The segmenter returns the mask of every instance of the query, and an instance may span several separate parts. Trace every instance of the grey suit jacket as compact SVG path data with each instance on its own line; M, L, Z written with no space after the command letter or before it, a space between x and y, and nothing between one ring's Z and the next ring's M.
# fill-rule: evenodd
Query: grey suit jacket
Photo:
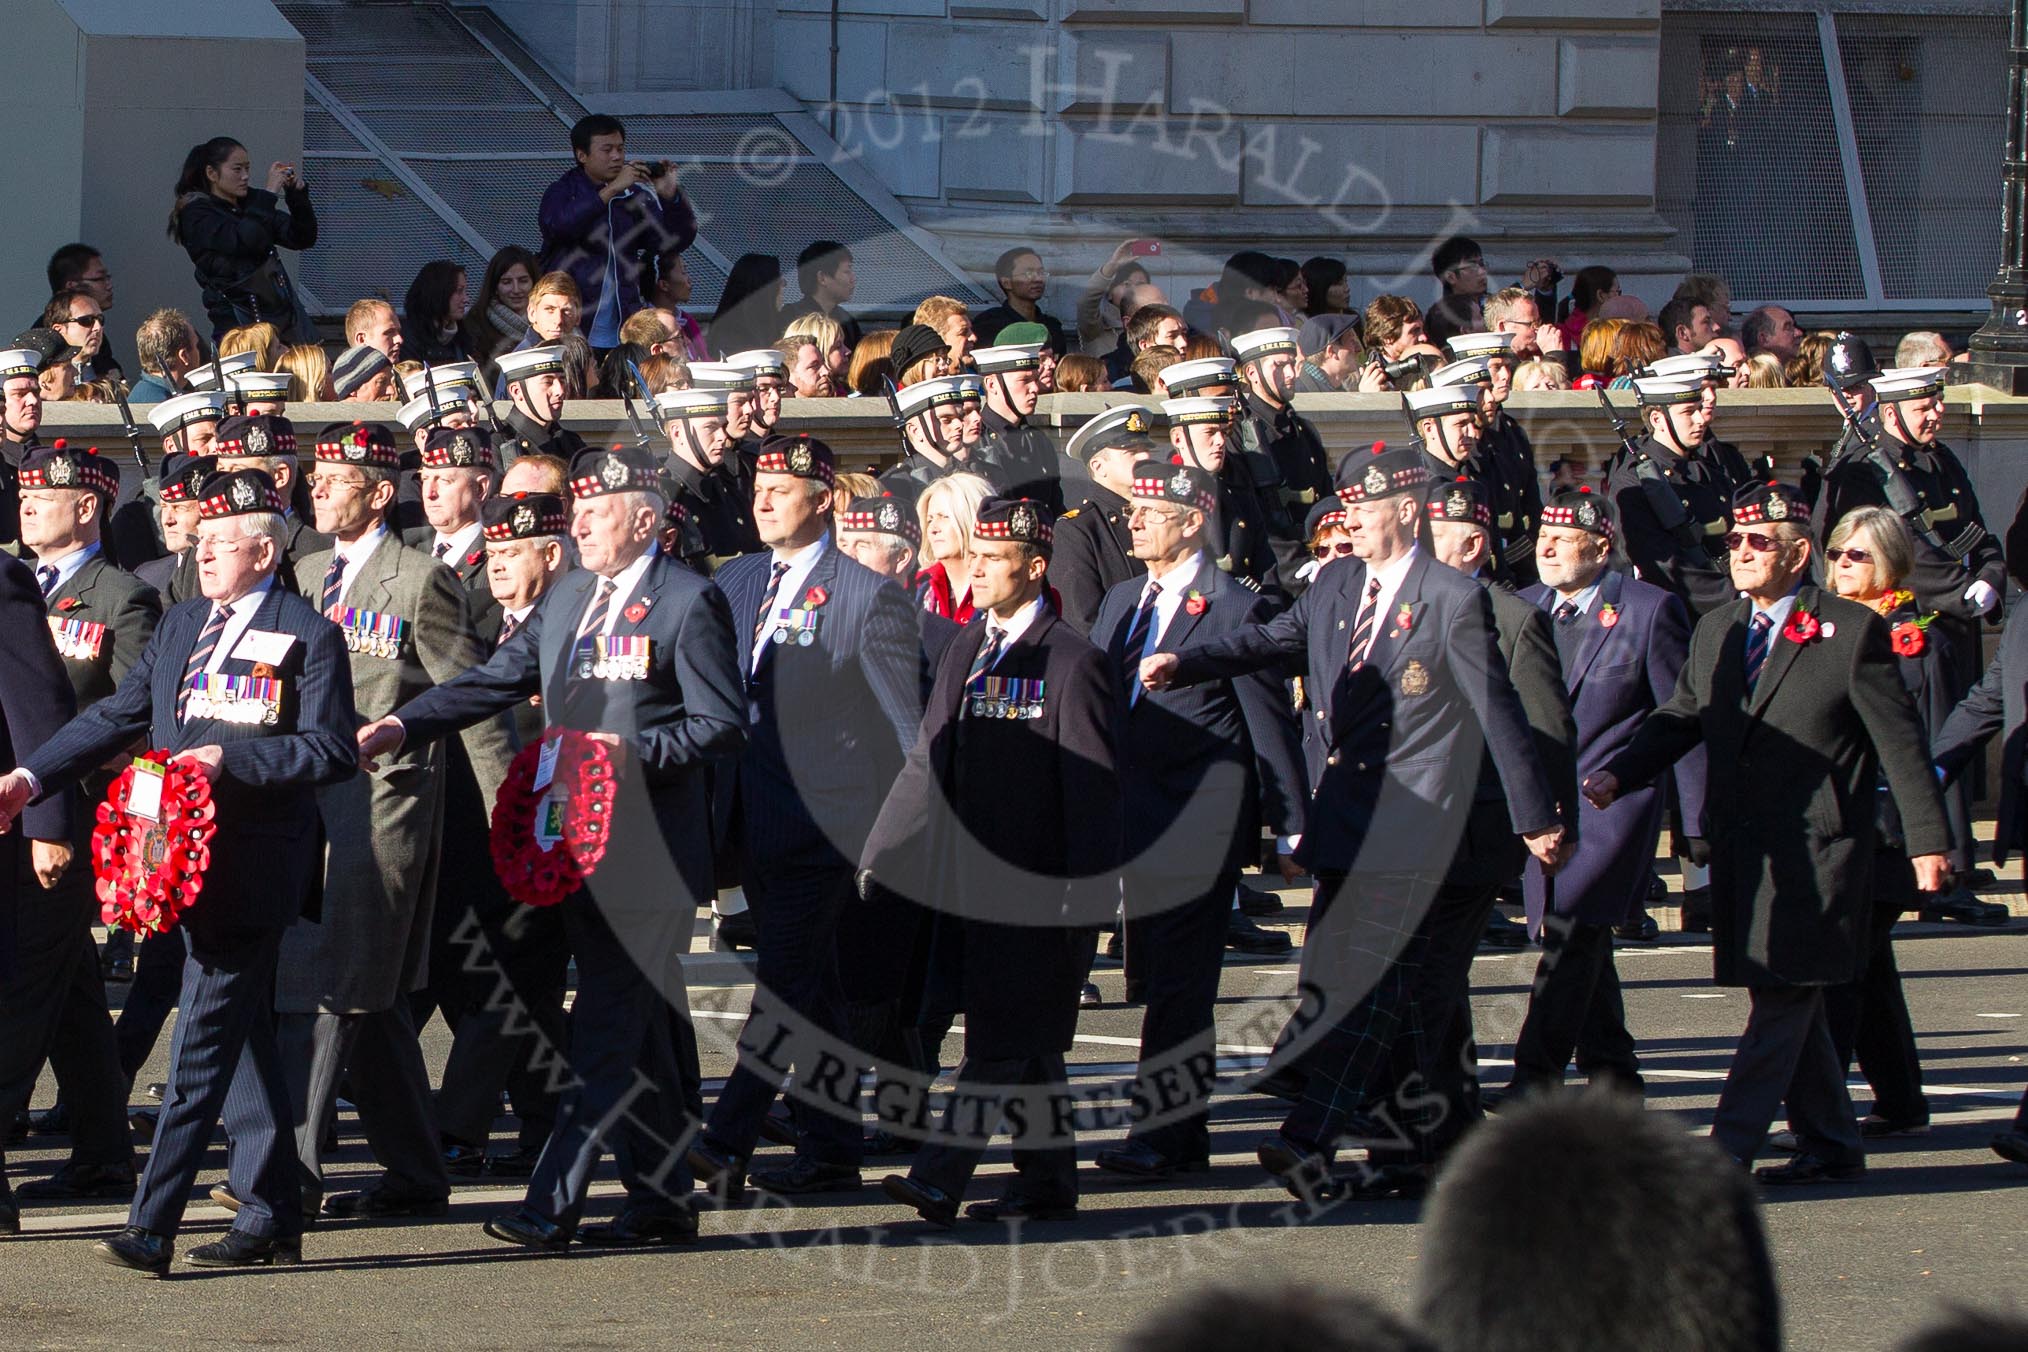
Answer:
M297 926L285 937L277 980L276 1008L283 1012L370 1012L384 1008L418 984L425 969L443 831L445 765L442 747L425 747L387 758L377 771L320 788L318 806L327 844L322 922ZM362 723L385 715L434 685L450 680L484 660L486 650L473 629L461 586L450 571L391 535L381 541L353 579L342 606L394 618L405 626L394 657L360 649L349 653L355 707ZM512 729L504 718L479 721L461 734L486 802L496 797L513 752ZM304 556L297 571L304 587L318 589L333 552L325 550Z

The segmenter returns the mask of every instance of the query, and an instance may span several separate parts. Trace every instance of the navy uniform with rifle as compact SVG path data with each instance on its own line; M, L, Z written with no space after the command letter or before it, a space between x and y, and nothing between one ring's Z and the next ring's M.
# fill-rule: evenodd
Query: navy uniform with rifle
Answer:
M923 491L938 480L954 473L971 472L997 483L996 470L972 457L962 441L963 406L967 384L957 376L931 378L891 392L889 401L905 446L903 460L878 476L883 489L912 507Z
M1291 407L1295 379L1300 370L1297 328L1275 327L1240 334L1229 341L1239 385L1229 461L1248 477L1258 499L1260 519L1283 577L1292 577L1308 557L1300 528L1309 507L1332 491L1332 470L1320 435L1313 424Z
M496 447L502 466L508 467L523 454L550 454L568 464L576 453L586 447L583 439L537 409L531 397L530 382L563 381L567 369L563 348L553 345L542 345L502 354L494 360L504 389L511 402ZM537 385L537 393L547 386Z
M1424 462L1434 480L1444 482L1463 476L1483 489L1489 506L1494 549L1490 564L1496 577L1514 584L1533 575L1533 539L1541 509L1539 488L1532 467L1515 467L1496 454L1487 437L1487 409L1490 404L1490 358L1479 355L1438 368L1426 389L1408 391L1403 397L1420 442ZM1515 573L1516 562L1525 572Z
M1066 470L1052 436L1031 421L1040 392L1039 371L1044 343L980 347L970 354L983 388L983 436L975 455L991 466L1008 491L1033 498L1060 512L1066 499L1062 483Z
M1628 438L1603 390L1599 396L1622 436L1622 451L1612 462L1605 488L1620 521L1622 550L1641 580L1665 588L1684 602L1693 620L1731 602L1735 595L1725 554L1725 535L1730 523L1731 481L1699 454L1707 418L1701 381L1640 378L1634 383L1649 430L1637 443Z
M1905 519L1915 539L1915 563L1905 581L1921 611L1934 614L1958 655L1951 694L1954 699L1977 682L1980 666L1979 621L1998 607L2007 576L2000 542L1986 527L1972 483L1958 458L1939 438L1946 371L1939 367L1885 370L1870 381L1878 400L1879 436L1868 435L1864 428L1828 472L1822 521L1825 535L1844 514L1859 506L1883 506Z
M731 555L757 552L762 546L750 518L756 460L762 435L759 408L759 381L754 367L727 360L715 363L695 362L689 366L692 390L720 391L725 397L724 423L728 446L715 471L729 481L730 500L746 508L730 520L720 522L720 528L730 532Z
M1232 454L1236 396L1194 396L1165 400L1160 408L1169 428L1171 446L1177 463L1206 470L1219 480L1219 501L1206 551L1215 566L1281 606L1289 597L1267 526L1267 507L1247 467Z
M1498 552L1496 571L1516 587L1530 586L1537 580L1534 559L1535 536L1543 507L1532 442L1522 426L1503 406L1511 393L1514 367L1513 334L1504 332L1457 334L1446 341L1456 365L1484 358L1487 373L1481 451L1495 484L1493 528Z
M688 521L679 533L680 558L706 577L721 565L747 552L753 536L750 499L742 497L736 473L727 463L732 457L732 444L727 428L728 393L724 389L695 387L683 390L667 390L654 397L653 410L669 438L670 449L661 459L661 472L670 484L670 501L683 507Z

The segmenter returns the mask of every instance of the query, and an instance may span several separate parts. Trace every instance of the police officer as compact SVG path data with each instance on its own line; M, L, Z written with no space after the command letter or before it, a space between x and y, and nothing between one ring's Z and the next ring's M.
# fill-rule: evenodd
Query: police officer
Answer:
M1086 464L1089 480L1083 500L1057 521L1051 580L1061 600L1063 619L1081 633L1090 634L1104 596L1115 584L1142 574L1145 566L1133 557L1128 517L1128 497L1135 466L1155 453L1157 415L1143 405L1131 404L1111 408L1084 423L1069 440L1065 454Z
M1535 582L1534 539L1543 506L1531 440L1518 421L1503 408L1512 393L1515 362L1511 332L1457 334L1446 341L1457 363L1483 358L1488 365L1481 449L1498 481L1493 503L1499 573L1518 588Z
M554 456L567 463L586 445L580 436L562 427L560 420L566 395L564 350L559 346L542 345L500 355L495 361L511 405L504 421L506 435L496 443L496 452L504 469L524 454L541 453Z
M1231 435L1238 404L1234 396L1192 396L1162 401L1161 412L1168 426L1171 445L1180 463L1211 472L1220 482L1220 499L1209 549L1214 565L1268 595L1272 601L1280 602L1288 595L1266 524L1268 506L1257 491L1251 474L1231 455Z
M1636 378L1635 386L1648 431L1628 452L1622 450L1609 471L1606 489L1621 526L1621 548L1641 579L1676 594L1695 620L1735 598L1725 553L1725 536L1730 524L1730 480L1699 453L1708 419L1702 381Z
M733 450L727 428L728 392L721 388L694 387L686 390L665 390L654 397L654 412L670 442L670 452L663 459L661 468L670 481L672 501L681 505L687 514L687 526L680 533L683 560L705 576L729 560L749 551L749 542L754 540L750 502L741 499L735 471L727 466Z
M1012 492L1039 499L1058 511L1066 498L1061 483L1063 468L1053 439L1041 428L1029 422L1036 409L1041 390L1039 372L1045 344L1011 344L974 349L971 356L983 386L983 440L977 457L991 464Z
M1216 508L1216 480L1202 469L1171 465L1166 458L1141 461L1130 473L1132 545L1148 575L1119 582L1107 594L1092 639L1106 652L1125 707L1122 758L1125 803L1124 954L1131 978L1146 995L1136 1105L1146 1105L1124 1143L1099 1152L1099 1167L1132 1177L1157 1178L1206 1167L1209 1153L1208 1100L1215 1073L1213 1014L1235 886L1257 846L1263 821L1284 836L1300 835L1307 796L1295 719L1277 673L1259 672L1171 691L1147 692L1138 682L1142 658L1267 619L1271 611L1264 599L1211 565L1204 548Z

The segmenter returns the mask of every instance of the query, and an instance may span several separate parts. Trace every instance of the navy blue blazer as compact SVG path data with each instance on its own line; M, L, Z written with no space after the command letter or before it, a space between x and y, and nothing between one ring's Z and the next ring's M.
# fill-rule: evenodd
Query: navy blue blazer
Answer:
M576 631L599 580L590 570L573 569L544 594L522 626L483 664L394 710L411 744L433 741L541 694L545 725L613 733L624 743L612 839L598 877L635 902L663 905L680 889L684 904L707 902L713 894L708 771L711 761L739 754L747 734L746 705L731 617L723 593L691 570L658 551L634 593L613 598L621 616L612 633L652 640L649 674L642 680L579 678L570 673ZM668 850L665 858L637 843L657 831Z
M918 731L924 680L914 606L899 586L846 556L828 541L795 595L778 595L770 610L802 609L816 622L807 647L786 630L786 642L774 643L775 613L758 630L764 647L756 668L753 653L759 609L773 564L773 553L743 555L723 565L711 579L729 602L741 673L746 673L749 734L737 775L742 816L739 836L749 860L854 867L874 818Z
M1530 726L1498 649L1490 600L1483 586L1420 550L1376 631L1367 661L1354 671L1346 658L1368 573L1363 561L1348 558L1322 570L1294 606L1271 621L1183 647L1174 683L1191 684L1306 659L1308 699L1327 751L1312 785L1312 800L1298 861L1324 872L1445 873L1476 791L1482 749L1490 752L1506 794L1510 821L1517 835L1547 830L1559 823L1556 797L1539 760Z
M1573 621L1576 642L1563 674L1578 728L1578 771L1580 782L1623 750L1647 716L1667 702L1675 690L1688 648L1690 625L1683 601L1664 589L1610 569L1601 575L1599 593L1587 613ZM1584 800L1579 803L1580 833L1575 852L1555 878L1555 912L1595 924L1620 924L1645 897L1668 797L1660 784L1624 793L1603 812ZM1701 746L1675 763L1674 782L1681 819L1692 834L1702 834L1706 754ZM1524 879L1530 920L1543 915L1545 892L1540 866L1531 859ZM1562 598L1539 583L1521 593L1523 600L1552 615ZM1607 606L1614 608L1614 624L1601 623Z
M1124 834L1123 857L1129 869L1209 880L1237 845L1250 856L1258 842L1262 816L1281 835L1302 832L1308 795L1297 722L1286 689L1276 672L1262 670L1219 681L1132 696L1141 655L1124 649L1147 579L1143 575L1114 584L1101 600L1090 639L1108 655L1121 697ZM1191 584L1204 603L1201 612L1192 615L1188 595L1156 640L1153 652L1176 652L1189 642L1219 637L1271 618L1274 608L1259 595L1206 561Z
M186 665L211 614L211 602L199 597L169 609L140 657L113 693L93 704L25 763L48 791L75 782L144 735L150 748L179 752L213 744L222 747L222 766L213 788L217 824L202 898L185 921L192 926L243 929L287 926L301 913L322 868L315 788L357 773L356 727L349 661L339 629L307 602L277 584L261 600L245 633L276 632L296 640L262 670L240 653L244 635L219 667L220 674L247 677L272 674L281 684L281 703L276 723L240 723L204 718L176 721Z
M40 590L29 568L11 555L0 553L0 625L14 639L0 646L0 757L9 767L46 742L73 717L76 706L73 688L48 633ZM25 810L16 826L0 840L0 978L13 970L16 908L23 902L20 860L24 838L71 841L83 818L74 793L53 793Z

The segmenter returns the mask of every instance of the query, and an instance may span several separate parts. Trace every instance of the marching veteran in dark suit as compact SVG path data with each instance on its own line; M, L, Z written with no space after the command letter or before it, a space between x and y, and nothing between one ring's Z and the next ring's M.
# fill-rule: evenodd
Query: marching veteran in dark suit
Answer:
M991 498L979 508L969 559L971 594L982 615L946 649L916 743L869 836L863 856L862 892L881 887L941 909L936 918L936 976L958 982L957 1006L965 1016L965 1055L949 1110L907 1175L888 1175L883 1188L934 1225L950 1226L1005 1103L1017 1171L1003 1197L965 1208L974 1220L1048 1220L1073 1215L1078 1195L1070 1121L1052 1111L1052 1097L1067 1090L1066 1062L1099 923L1117 912L1121 811L1116 744L1117 693L1102 654L1051 612L1044 593L1052 530L1044 506L1029 499Z
M0 782L0 822L9 821L32 799L78 781L141 738L182 758L211 779L217 826L201 896L180 923L189 944L168 1086L150 1155L125 1229L95 1246L106 1262L160 1275L166 1271L189 1194L222 1112L235 1142L229 1160L231 1192L242 1204L225 1238L189 1251L187 1261L210 1266L258 1265L291 1259L298 1253L303 1220L285 1077L271 1022L272 987L281 937L302 911L321 859L314 788L355 772L350 674L338 630L297 596L273 584L285 532L282 499L264 473L238 470L208 483L196 551L204 597L172 608L127 678Z
M748 691L749 736L733 783L738 796L734 830L741 856L740 874L758 929L755 1008L739 1040L740 1056L689 1159L701 1183L733 1196L789 1063L805 1087L826 1054L834 1059L850 1035L840 968L841 928L866 923L853 889L859 854L920 722L920 655L913 606L902 589L842 554L831 538L834 455L824 443L804 436L773 436L763 441L755 461L753 516L767 552L743 556L723 566L712 578L731 604ZM806 1087L791 1105L798 1128L795 1160L753 1176L756 1186L784 1196L857 1189L864 1136L856 1092L834 1090L829 1105L809 1101L821 1091ZM786 1025L801 1032L779 1043L769 1031Z
M90 983L104 999L90 929L92 916L65 918L38 893L56 885L69 866L83 807L70 792L49 794L21 815L20 829L0 836L0 1124L12 1124L31 1099L57 1016L71 989ZM44 640L42 597L30 568L9 555L0 554L0 622L14 639L0 646L0 758L17 763L50 739L76 712L75 698L53 644ZM19 1212L0 1161L0 1235L20 1232ZM22 810L22 797L0 803L6 822ZM14 784L0 780L0 793Z
M1612 954L1612 931L1644 902L1668 799L1662 785L1626 792L1608 809L1580 804L1579 839L1572 858L1553 880L1553 898L1539 867L1527 870L1525 888L1530 924L1538 929L1543 947L1526 1014L1516 1040L1512 1091L1561 1084L1573 1056L1594 1085L1605 1079L1638 1091L1641 1081ZM1561 494L1545 510L1535 552L1541 582L1520 594L1549 617L1577 725L1579 776L1601 769L1626 746L1644 719L1673 696L1687 650L1690 630L1685 606L1673 594L1608 568L1615 535L1613 514L1603 498L1583 490ZM1705 751L1699 747L1676 762L1674 785L1684 822L1703 820Z
M539 692L548 727L583 731L611 748L617 771L610 846L591 881L561 903L580 982L571 1017L570 1065L575 1074L520 1209L489 1219L486 1232L508 1242L555 1252L577 1237L588 1243L635 1245L694 1239L689 1166L674 1149L682 1134L682 1084L696 1081L696 1065L680 1066L669 1016L689 1014L679 957L686 950L696 909L714 894L707 767L740 751L746 735L746 710L732 620L722 592L654 547L667 508L664 481L644 456L587 450L573 464L572 532L582 565L545 592L525 623L485 663L360 730L359 750L365 764L405 746L419 746L500 714ZM629 1200L614 1223L578 1228L592 1173L608 1147L616 1156Z
M1161 692L1145 690L1138 679L1142 658L1267 620L1273 607L1210 562L1208 536L1218 500L1218 480L1206 471L1162 460L1144 460L1131 472L1128 518L1135 554L1149 574L1114 585L1099 610L1092 640L1106 652L1124 712L1121 761L1125 815L1124 859L1125 959L1146 997L1134 1123L1126 1142L1099 1152L1099 1167L1132 1177L1162 1177L1209 1166L1208 1102L1216 1077L1213 1020L1233 890L1258 847L1263 819L1282 837L1301 834L1307 793L1297 723L1280 679L1268 670Z
M1647 785L1700 743L1708 754L1705 838L1712 842L1713 957L1718 984L1749 989L1750 1013L1718 1100L1712 1137L1742 1163L1757 1155L1784 1100L1801 1149L1792 1163L1757 1171L1766 1183L1801 1183L1863 1177L1866 1155L1825 1012L1824 989L1857 977L1871 896L1879 780L1883 772L1903 817L1906 845L1921 891L1937 891L1947 872L1948 826L1920 724L1895 664L1886 624L1875 611L1821 591L1806 580L1812 551L1807 503L1796 489L1772 483L1750 486L1734 499L1728 544L1732 584L1745 595L1699 621L1675 694L1643 723L1627 747L1585 781L1585 794L1599 809L1611 806L1622 789Z
M111 694L141 656L161 616L161 602L155 591L109 563L101 547L102 525L119 486L118 466L92 449L52 446L33 449L20 467L20 540L34 552L35 573L48 613L47 624L80 710ZM89 810L79 816L70 862L50 896L21 915L26 930L52 941L57 932L69 936L68 953L59 944L33 966L59 983L37 1010L51 1068L58 1078L70 1127L71 1157L51 1178L23 1185L22 1198L67 1201L132 1195L134 1173L125 1088L91 928L100 918L89 847L94 816ZM113 775L101 770L82 784L83 806L96 807ZM36 1034L24 1029L14 1035L43 1046Z
M350 1094L384 1176L365 1192L333 1195L325 1206L333 1216L441 1215L449 1190L409 997L425 975L444 826L446 763L441 749L421 746L317 794L328 845L320 918L293 929L283 942L276 992L279 1034L301 1115L296 1124L306 1198L323 1193L319 1137L341 1074L349 1070ZM317 528L333 545L299 560L299 591L340 628L349 655L355 706L363 720L378 717L478 664L484 658L457 578L427 554L403 545L387 524L398 488L399 450L390 432L378 425L361 425L338 437L319 437L312 495ZM513 750L505 719L477 722L463 733L464 747L487 804L495 798Z
M481 427L434 427L423 441L418 479L421 508L427 524L403 531L403 543L423 551L452 571L467 592L476 630L484 637L497 627L501 616L488 584L485 543L482 537L481 508L498 484L499 470L491 434Z
M1294 607L1268 623L1144 660L1141 679L1154 690L1306 660L1305 689L1326 748L1296 859L1318 877L1318 891L1302 975L1323 1002L1289 1045L1306 1082L1300 1104L1258 1150L1262 1165L1301 1197L1328 1192L1330 1158L1349 1115L1378 1093L1396 1037L1415 1026L1415 983L1429 944L1425 921L1477 788L1481 749L1490 752L1507 799L1511 827L1546 864L1560 860L1565 844L1554 793L1498 649L1488 594L1476 582L1437 562L1421 543L1427 473L1418 450L1377 451L1339 478L1356 557L1322 569Z

